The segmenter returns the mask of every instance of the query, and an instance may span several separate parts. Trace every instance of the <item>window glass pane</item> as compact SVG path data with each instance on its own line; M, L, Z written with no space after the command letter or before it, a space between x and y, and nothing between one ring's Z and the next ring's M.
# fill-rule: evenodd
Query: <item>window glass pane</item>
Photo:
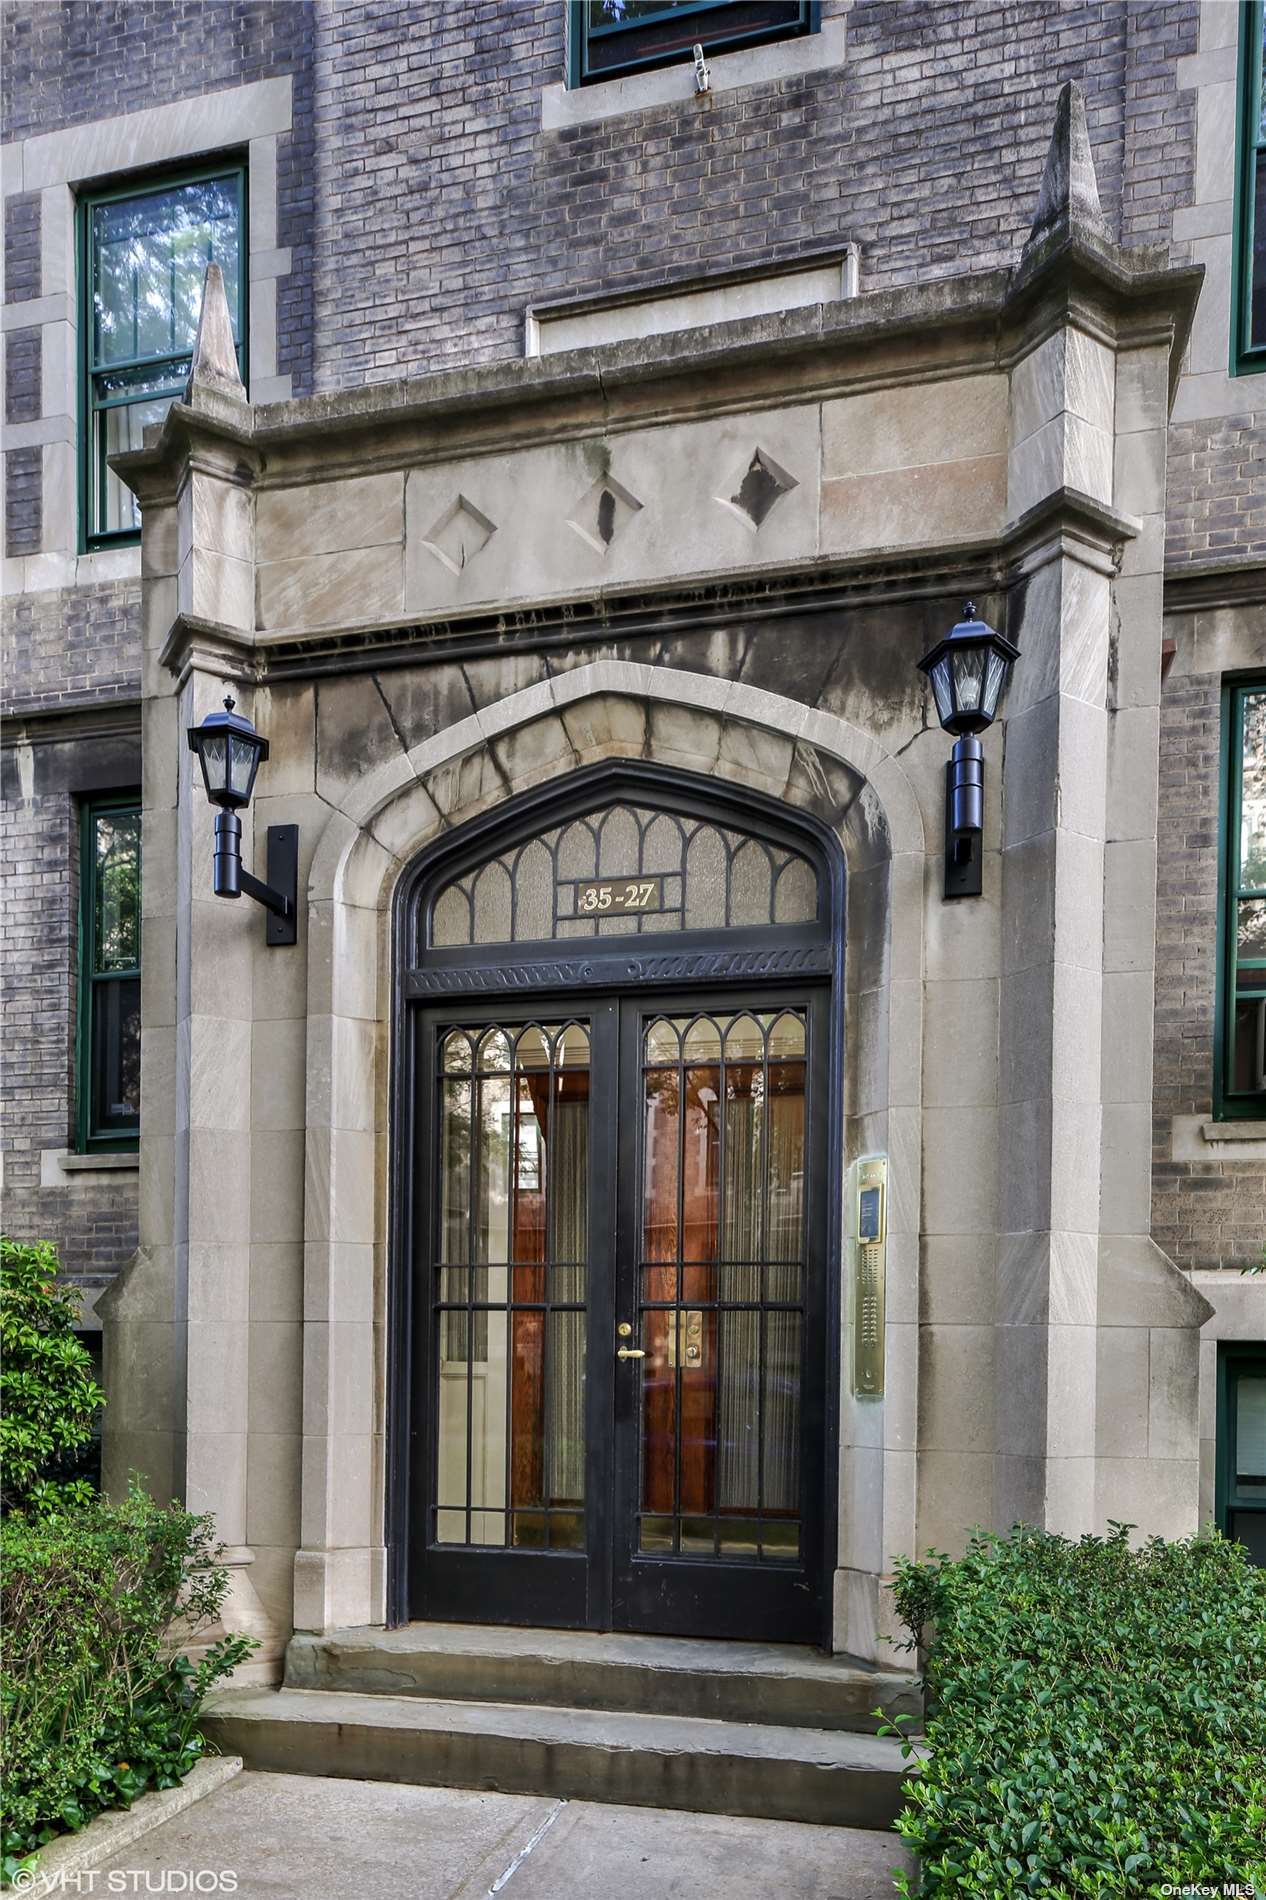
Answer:
M1246 1547L1251 1561L1260 1566L1266 1566L1266 1512L1241 1510L1230 1512L1228 1535Z
M696 0L589 0L588 13L590 30L616 25L628 25L653 17L671 13L686 5L694 4Z
M95 870L95 970L102 972L136 969L140 960L140 812L131 811L96 815L93 827Z
M1256 154L1256 180L1253 202L1255 213L1253 220L1253 294L1249 303L1249 344L1255 347L1266 342L1266 147Z
M1266 1497L1266 1376L1241 1373L1236 1380L1235 1457L1234 1488L1238 1497Z
M236 336L239 270L238 182L232 177L177 186L94 207L92 217L94 256L94 365L190 350L196 333L204 271L210 260L221 264Z
M140 1091L140 979L129 977L95 982L93 986L91 1076L94 1132L133 1133L139 1124Z
M1266 957L1266 899L1256 899L1240 900L1237 908L1236 931L1237 957L1242 960Z
M1266 693L1251 693L1244 696L1241 751L1240 883L1241 888L1266 887Z
M808 27L808 10L801 0L588 0L576 10L584 42L584 75L594 80L628 68L688 59L695 42L719 49L761 38L799 33Z
M1266 1091L1266 994L1260 997L1241 997L1235 1002L1233 1023L1231 1088L1234 1093L1252 1093Z
M136 499L108 467L106 459L116 453L142 447L145 426L162 421L173 397L169 394L158 400L150 400L95 411L93 424L92 515L96 533L140 530L140 510Z
M795 851L701 820L616 804L545 832L525 846L516 846L459 877L437 894L431 921L431 941L437 947L614 935L653 934L682 929L714 929L814 922L818 914L818 878L812 863Z

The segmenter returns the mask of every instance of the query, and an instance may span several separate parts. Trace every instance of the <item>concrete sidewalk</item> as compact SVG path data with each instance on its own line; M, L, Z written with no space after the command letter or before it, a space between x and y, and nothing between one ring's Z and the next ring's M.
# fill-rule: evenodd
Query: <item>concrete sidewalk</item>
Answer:
M343 1895L372 1900L669 1900L769 1900L884 1900L893 1893L891 1869L906 1864L897 1836L863 1831L390 1784L245 1772L98 1869L92 1891L99 1893L236 1893L243 1900L333 1900Z

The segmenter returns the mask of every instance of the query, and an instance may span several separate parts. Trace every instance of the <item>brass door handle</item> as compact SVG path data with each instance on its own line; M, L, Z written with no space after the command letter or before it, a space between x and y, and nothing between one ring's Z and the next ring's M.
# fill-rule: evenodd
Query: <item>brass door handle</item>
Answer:
M646 1352L642 1349L632 1349L622 1346L617 1349L616 1356L619 1360L641 1359L646 1357Z

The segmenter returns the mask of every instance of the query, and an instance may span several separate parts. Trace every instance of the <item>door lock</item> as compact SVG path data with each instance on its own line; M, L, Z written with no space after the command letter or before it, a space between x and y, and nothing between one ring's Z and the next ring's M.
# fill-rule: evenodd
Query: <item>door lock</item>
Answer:
M634 1349L622 1344L617 1350L616 1357L620 1360L640 1359L646 1357L645 1351L641 1349ZM628 1322L620 1322L617 1327L617 1335L622 1340L626 1340L633 1334L633 1325Z

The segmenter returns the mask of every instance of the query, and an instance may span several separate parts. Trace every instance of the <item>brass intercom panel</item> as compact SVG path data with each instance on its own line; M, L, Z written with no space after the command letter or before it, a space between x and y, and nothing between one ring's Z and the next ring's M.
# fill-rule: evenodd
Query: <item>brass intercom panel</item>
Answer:
M886 1158L863 1159L856 1167L856 1238L854 1244L853 1341L853 1389L855 1396L882 1396L884 1389L886 1214Z
M693 1309L669 1316L669 1327L667 1339L667 1362L669 1367L701 1368L703 1364L703 1310Z

